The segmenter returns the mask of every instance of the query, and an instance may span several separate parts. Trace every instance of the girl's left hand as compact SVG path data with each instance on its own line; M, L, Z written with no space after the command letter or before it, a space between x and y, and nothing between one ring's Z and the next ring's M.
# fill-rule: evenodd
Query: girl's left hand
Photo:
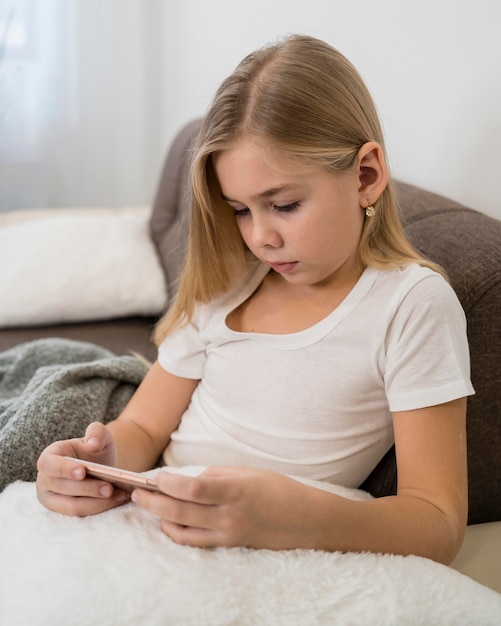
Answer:
M316 511L315 495L326 494L293 479L270 471L236 467L210 467L198 477L192 477L161 472L155 477L162 494L137 489L132 493L132 501L160 518L163 532L176 542L198 547L233 546L242 546L255 548L288 549L300 547L314 547L318 521L313 520Z

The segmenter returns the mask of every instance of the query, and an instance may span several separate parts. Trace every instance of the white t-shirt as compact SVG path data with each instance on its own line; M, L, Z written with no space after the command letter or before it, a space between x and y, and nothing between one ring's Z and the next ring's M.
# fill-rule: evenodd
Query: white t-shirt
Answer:
M393 443L392 411L404 411L438 404L474 393L469 376L469 355L464 312L453 290L441 276L414 263L403 269L382 271L368 267L343 302L325 318L304 331L279 335L232 331L226 324L227 315L255 291L269 270L264 264L254 268L240 286L211 303L198 307L191 323L168 337L159 347L159 363L166 370L178 376L200 380L190 404L163 455L164 462L170 466L203 465L239 465L270 469L283 473L353 487L359 486Z

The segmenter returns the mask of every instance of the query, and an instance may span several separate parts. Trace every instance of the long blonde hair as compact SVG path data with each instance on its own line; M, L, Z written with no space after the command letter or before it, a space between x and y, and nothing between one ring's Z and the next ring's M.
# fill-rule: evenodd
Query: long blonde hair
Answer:
M307 36L294 35L258 50L245 57L232 74L220 85L202 123L194 153L191 171L191 205L189 237L186 261L174 303L155 329L154 340L158 344L175 328L189 320L197 302L208 302L225 292L249 262L245 246L232 213L222 199L212 165L211 154L229 148L242 138L251 138L272 150L336 171L347 171L353 166L360 148L369 141L377 142L385 152L383 134L373 100L361 77L351 63L338 51L323 41ZM418 254L407 240L399 219L391 181L377 201L375 216L365 220L359 245L359 259L362 265L385 269L416 262L440 271L438 267Z

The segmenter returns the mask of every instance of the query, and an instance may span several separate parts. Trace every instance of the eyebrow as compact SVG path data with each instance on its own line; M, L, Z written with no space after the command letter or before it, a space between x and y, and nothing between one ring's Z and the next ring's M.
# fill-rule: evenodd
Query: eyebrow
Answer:
M288 183L280 186L271 188L263 191L253 197L253 199L264 199L272 197L284 191L288 191L291 190L296 189L300 186L292 183ZM228 202L237 202L237 200L234 200L221 193L223 199Z

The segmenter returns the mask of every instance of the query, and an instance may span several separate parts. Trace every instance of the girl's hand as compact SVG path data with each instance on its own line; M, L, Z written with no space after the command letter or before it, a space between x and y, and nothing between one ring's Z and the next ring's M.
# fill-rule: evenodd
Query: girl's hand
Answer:
M127 497L124 491L116 489L109 483L101 480L86 478L84 468L64 458L66 456L83 459L114 466L117 458L116 448L111 433L103 424L96 422L88 426L84 437L51 443L38 458L37 495L40 502L48 509L72 516L85 516L101 512L123 503Z
M290 478L270 471L233 467L211 467L198 477L191 477L163 472L155 475L162 494L136 489L132 495L132 501L160 518L162 531L177 543L200 547L227 546L243 546L256 548L287 549L302 547L314 547L317 521L312 520L315 510L311 499L319 491Z

